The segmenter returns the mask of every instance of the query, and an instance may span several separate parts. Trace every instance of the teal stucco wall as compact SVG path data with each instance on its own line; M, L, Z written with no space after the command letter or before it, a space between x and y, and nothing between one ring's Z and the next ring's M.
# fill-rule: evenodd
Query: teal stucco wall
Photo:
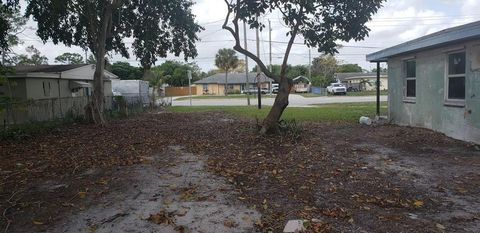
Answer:
M407 54L397 57L393 57L388 60L389 80L389 117L395 124L426 128L441 132L451 137L462 140L471 142L480 143L480 40L476 40L428 50L412 54ZM466 94L465 101L463 106L454 106L445 100L446 66L448 53L457 50L462 50L466 51ZM404 96L404 91L405 81L403 64L406 59L416 59L416 98L408 100Z

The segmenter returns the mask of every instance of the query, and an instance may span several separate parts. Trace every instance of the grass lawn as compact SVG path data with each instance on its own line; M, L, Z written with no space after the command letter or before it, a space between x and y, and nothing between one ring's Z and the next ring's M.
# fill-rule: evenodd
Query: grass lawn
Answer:
M306 108L298 107L287 107L281 119L289 120L294 119L298 121L357 121L360 116L374 116L376 109L376 103L345 103L343 104L332 104L316 105L313 107ZM186 106L175 106L173 107L168 107L169 111L176 112L200 112L220 110L238 116L262 119L266 116L271 107L266 106L259 110L253 106L196 106L192 107ZM381 102L381 112L383 115L387 113L387 102Z
M345 96L376 96L376 91L363 91L359 92L347 92L347 95ZM324 94L320 95L312 93L301 93L303 94L298 94L306 98L319 97L325 96ZM388 91L381 91L381 95L388 95ZM336 95L328 94L328 96L344 96L342 95Z
M208 95L192 96L192 99L245 99L247 98L245 94L231 94L227 96L221 95ZM268 95L262 95L262 98L273 98L276 96L272 95L273 96ZM189 97L187 96L185 97L181 97L175 100L189 100ZM250 98L255 99L257 98L257 95L250 95Z
M362 91L360 92L347 92L347 96L376 96L376 91ZM388 91L381 91L380 94L383 95L388 95Z

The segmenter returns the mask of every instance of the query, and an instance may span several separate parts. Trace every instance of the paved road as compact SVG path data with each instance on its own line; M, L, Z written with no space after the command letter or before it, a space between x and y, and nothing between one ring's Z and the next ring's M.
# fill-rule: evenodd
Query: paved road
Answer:
M376 102L376 96L332 96L318 97L306 98L300 95L292 94L289 97L289 106L300 107L308 107L315 104L345 103L362 102ZM192 99L192 105L195 106L247 106L247 99ZM172 106L190 106L190 100L177 100L173 99ZM262 98L262 104L267 105L273 106L274 98ZM387 101L388 97L386 96L381 96L381 101ZM251 98L252 104L256 104L257 100Z

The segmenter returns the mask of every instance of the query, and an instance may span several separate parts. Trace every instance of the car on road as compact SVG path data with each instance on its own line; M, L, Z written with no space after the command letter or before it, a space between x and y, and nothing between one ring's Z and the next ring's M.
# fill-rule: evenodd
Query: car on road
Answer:
M340 83L331 83L331 85L327 87L327 92L331 94L341 94L346 95L347 91L347 89L345 85Z

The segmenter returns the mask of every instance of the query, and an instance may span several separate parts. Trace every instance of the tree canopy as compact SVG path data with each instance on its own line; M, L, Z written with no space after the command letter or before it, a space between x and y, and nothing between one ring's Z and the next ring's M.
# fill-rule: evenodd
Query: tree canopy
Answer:
M308 67L305 65L292 65L288 64L286 69L286 73L285 74L288 79L293 79L299 76L307 76L308 74ZM279 76L281 71L282 65L277 64L273 64L271 69L273 74ZM254 66L251 72L256 72L257 68L257 66Z
M23 20L25 23L25 20L18 17L19 15L19 0L6 0L0 2L0 48L2 53L3 53L10 48L12 40L12 31L15 31L16 28L14 23L19 21L17 20Z
M158 66L152 67L152 72L161 73L163 77L165 83L171 86L188 86L188 81L187 72L188 70L192 71L192 82L196 81L204 76L199 67L194 63L185 63L174 61L168 60L162 64Z
M337 73L354 73L363 72L363 69L357 64L342 64L337 67Z
M43 65L48 64L48 58L40 53L41 52L37 49L32 45L33 46L28 46L26 49L27 54L21 54L12 58L13 63L16 65Z
M143 69L139 67L135 67L130 65L130 63L126 62L116 62L111 65L109 70L114 74L118 76L120 80L139 80L143 78Z
M68 64L83 64L84 62L82 55L81 55L77 53L68 53L68 52L60 55L55 58L55 62L57 63Z
M215 56L215 64L218 68L224 72L228 73L230 71L236 68L237 68L239 61L238 56L237 56L235 51L231 49L223 48L225 49L220 49Z
M38 29L37 34L44 42L51 38L54 43L63 43L68 46L75 45L85 48L89 48L93 53L97 52L99 31L103 22L102 18L107 10L111 11L110 21L108 26L106 50L118 52L126 58L130 57L123 39L133 37L134 40L132 46L134 53L144 67L149 67L157 61L157 57L166 57L169 52L178 57L182 52L186 58L193 58L198 54L194 44L198 39L196 34L203 29L194 22L194 16L191 12L192 1L183 0L133 1L111 0L101 0L97 1L83 0L30 0L26 12L26 16L33 16L34 20L38 22Z

